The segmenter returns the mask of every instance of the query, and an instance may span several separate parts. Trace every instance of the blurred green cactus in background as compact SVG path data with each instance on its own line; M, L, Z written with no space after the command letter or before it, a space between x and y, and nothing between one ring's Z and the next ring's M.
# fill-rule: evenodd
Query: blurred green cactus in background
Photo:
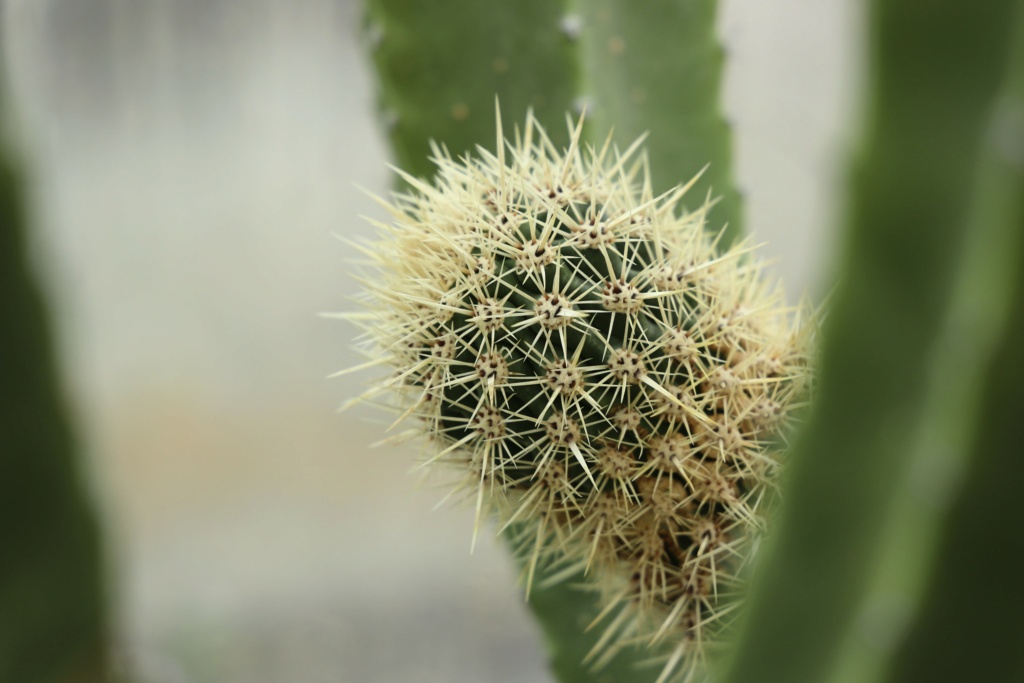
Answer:
M945 2L922 8L911 2L872 2L868 115L853 171L843 268L823 337L820 382L811 419L798 446L786 491L787 503L752 600L746 632L734 652L727 682L763 681L765 669L787 682L1019 680L1024 663L1015 644L1022 635L1019 615L1024 593L1005 572L1024 561L1019 532L1024 506L1013 490L1021 469L1022 372L1020 347L1024 218L1024 2L1010 0L989 3Z
M22 174L6 135L0 139L0 384L0 662L0 681L7 683L101 683L107 680L107 632L99 533L90 500L84 491L75 439L71 429L61 387L46 308L29 260L26 199Z

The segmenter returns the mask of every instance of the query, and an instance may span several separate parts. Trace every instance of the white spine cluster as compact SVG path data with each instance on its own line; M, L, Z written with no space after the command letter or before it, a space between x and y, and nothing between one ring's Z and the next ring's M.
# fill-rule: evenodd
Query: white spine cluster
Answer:
M368 312L360 316L373 362L390 364L394 372L372 391L397 393L403 418L414 418L432 446L426 461L455 467L474 496L479 518L491 512L526 525L529 579L540 562L585 570L609 609L624 606L601 640L597 661L634 642L669 643L665 677L685 679L699 669L706 645L725 627L751 540L764 530L763 513L777 463L777 437L805 373L806 353L799 329L778 290L762 283L759 266L738 247L719 253L704 227L707 204L687 214L676 207L686 187L655 198L637 144L621 154L608 143L599 149L582 149L577 125L568 151L557 150L531 116L510 142L504 140L499 121L497 153L459 161L435 149L439 171L433 185L408 177L413 190L394 199L394 224L381 226L384 238L368 250L376 264L368 278Z

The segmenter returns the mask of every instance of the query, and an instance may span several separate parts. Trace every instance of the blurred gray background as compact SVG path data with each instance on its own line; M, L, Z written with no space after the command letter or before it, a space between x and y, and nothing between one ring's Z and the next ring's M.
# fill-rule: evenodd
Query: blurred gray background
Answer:
M386 193L388 150L375 117L373 80L358 36L359 6L348 0L4 0L3 44L10 73L15 121L35 177L36 251L56 317L64 367L89 457L91 482L108 528L121 663L143 683L509 682L547 680L539 636L531 624L503 548L487 538L469 555L472 513L452 506L431 511L444 491L416 485L411 448L368 448L380 436L383 419L365 410L336 415L337 406L358 393L366 376L327 380L325 375L353 363L350 327L315 314L352 308L347 248L332 236L370 234L360 215L384 215L355 185ZM748 224L793 298L825 293L847 146L852 137L860 66L860 4L845 0L723 0L719 27L729 57L724 105L735 126L738 180L746 195Z

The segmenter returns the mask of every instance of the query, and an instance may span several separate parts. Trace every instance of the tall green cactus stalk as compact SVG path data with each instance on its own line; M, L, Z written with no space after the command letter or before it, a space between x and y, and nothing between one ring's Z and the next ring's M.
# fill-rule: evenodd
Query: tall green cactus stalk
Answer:
M0 343L0 681L15 683L101 683L106 680L106 635L98 532L93 512L81 485L75 442L70 430L54 360L52 343L45 308L27 259L24 192L6 139L0 145Z
M728 683L1019 680L1022 673L1019 568L1024 557L1019 524L1024 515L1020 495L1024 371L1022 367L1024 208L1024 3L1018 1L921 3L885 0L872 3L870 25L872 45L867 125L855 167L843 273L824 332L819 385L811 420L799 443L786 487L787 505L755 583L743 637L738 642L724 680ZM1006 67L1014 40L1017 66Z
M691 179L708 167L684 202L696 209L709 194L720 199L711 220L715 231L727 226L725 244L742 234L739 196L732 184L730 134L718 102L724 53L714 31L716 0L653 0L640 11L627 0L503 2L499 0L419 2L415 0L366 0L367 39L379 77L381 109L400 167L416 176L429 177L434 171L428 141L443 143L455 157L481 146L494 150L493 102L496 94L508 121L522 121L529 107L559 149L567 144L565 113L587 111L586 139L599 145L611 130L623 149L645 132L658 142L648 149L655 194Z
M613 140L625 149L640 134L650 133L649 167L655 195L703 173L680 202L690 209L701 209L709 195L719 200L707 218L707 227L725 249L741 232L739 199L731 183L729 131L718 106L722 52L714 34L715 2L711 0L659 1L639 12L625 0L556 3L534 0L520 2L444 0L426 3L409 0L367 0L367 36L380 79L382 115L401 167L417 177L430 178L437 169L429 159L429 140L440 142L457 158L478 146L496 153L493 110L496 95L506 121L522 122L529 108L556 150L569 145L566 114L586 112L586 122L577 146L601 145L613 129ZM636 665L653 654L644 648L624 648L595 674L594 667L582 663L598 643L602 628L586 629L602 610L598 601L573 587L582 577L552 585L542 563L533 579L529 603L548 635L553 669L562 681L654 681L659 669ZM512 525L511 537L523 529Z

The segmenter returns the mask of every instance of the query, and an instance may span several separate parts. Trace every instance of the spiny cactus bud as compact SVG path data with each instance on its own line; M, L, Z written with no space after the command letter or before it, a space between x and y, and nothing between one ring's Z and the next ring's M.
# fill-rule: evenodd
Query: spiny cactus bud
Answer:
M367 278L369 313L361 316L372 354L395 370L379 387L399 394L403 417L414 417L431 444L428 463L454 465L475 497L477 510L524 522L532 534L526 550L530 577L540 561L585 568L607 604L625 606L603 640L606 655L625 642L673 643L668 667L683 677L698 667L705 647L722 628L751 539L760 533L777 458L772 449L804 373L805 350L778 291L762 283L759 267L740 246L720 253L704 229L708 204L688 213L677 206L686 188L653 197L644 161L612 148L582 149L578 124L568 150L559 153L532 116L511 143L503 140L499 121L498 151L459 161L435 147L438 172L433 185L406 176L413 190L394 198L394 222L371 248L375 272Z

